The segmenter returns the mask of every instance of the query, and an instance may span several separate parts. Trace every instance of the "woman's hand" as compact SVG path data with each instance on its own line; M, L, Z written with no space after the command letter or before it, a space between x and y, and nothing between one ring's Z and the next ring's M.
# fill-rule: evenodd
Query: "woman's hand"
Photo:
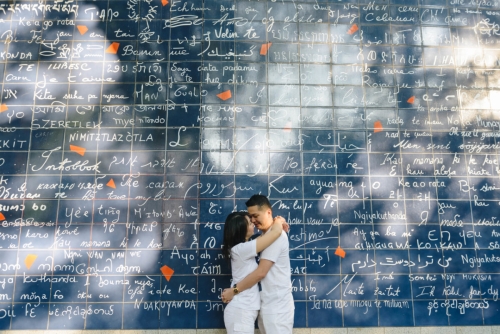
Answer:
M281 223L283 229L287 234L289 230L289 226L288 224L284 218L280 216L276 216L273 221L273 225L275 223Z
M234 295L233 289L229 288L225 288L227 289L224 289L221 295L222 302L224 303L228 303L233 299Z

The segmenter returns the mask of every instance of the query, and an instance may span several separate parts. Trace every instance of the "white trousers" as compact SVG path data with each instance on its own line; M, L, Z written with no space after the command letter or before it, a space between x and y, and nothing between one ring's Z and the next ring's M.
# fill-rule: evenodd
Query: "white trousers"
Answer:
M290 312L274 314L265 314L261 312L259 313L258 322L258 326L261 334L291 334L293 330L294 316L294 312L293 310Z
M246 310L231 306L230 302L226 307L224 311L224 321L226 329L228 334L244 334L254 334L254 324L258 314L258 310Z

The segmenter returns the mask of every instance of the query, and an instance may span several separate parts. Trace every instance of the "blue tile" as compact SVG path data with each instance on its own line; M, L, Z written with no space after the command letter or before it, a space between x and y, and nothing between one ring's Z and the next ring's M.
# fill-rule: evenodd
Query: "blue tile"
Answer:
M347 301L349 306L344 309L343 319L345 327L364 327L368 326L372 327L378 325L378 310L375 306L375 300L354 300L352 301Z
M43 330L47 329L49 316L49 303L41 303L37 306L31 305L26 305L23 303L17 303L19 304L14 304L13 309L14 314L16 314L16 318L12 318L11 329L22 330ZM26 307L28 308L26 311Z
M224 323L223 319L224 307L222 302L214 302L209 301L205 302L198 302L198 306L199 310L197 318L197 328L224 328ZM191 311L194 315L195 310ZM203 314L203 316L200 315Z
M175 301L170 302L166 301L163 312L160 312L160 328L176 328L183 329L196 328L196 322L194 321L196 318L196 303L193 301L181 301L183 302Z
M51 303L49 310L49 329L54 330L62 330L79 329L83 329L85 321L86 316L87 308L85 303Z
M175 275L175 271L174 274L168 281L164 276L159 278L161 289L157 294L161 295L160 299L163 301L189 300L197 298L197 284L198 280L196 276L192 275L191 276ZM212 285L213 283L209 277L204 277L203 280L200 276L199 280L202 280L202 282ZM224 284L223 286L219 286L219 288L223 288ZM205 290L204 292L209 292ZM200 295L202 292L200 290ZM218 281L215 283L219 283Z
M410 309L412 296L411 293L411 284L408 279L408 275L392 275L390 280L386 279L378 280L376 289L373 293L377 296L378 300L390 307L401 308L406 309ZM412 313L411 309L409 312Z
M123 304L116 304L100 303L98 304L91 304L89 305L94 311L87 316L86 322L85 329L122 329L123 310L124 308ZM131 315L129 312L127 316Z
M342 308L335 308L335 301L323 301L319 300L317 301L310 301L307 303L308 309L307 313L308 317L308 327L342 327ZM328 309L329 316L325 318L325 309Z
M403 300L399 301L391 300L383 301L380 303L381 307L379 310L379 326L389 326L393 327L400 326L410 327L414 326L413 310L412 301L410 300ZM396 311L397 316L393 316Z
M310 249L306 250L307 268L307 274L340 274L340 258L334 254L336 246L336 240L326 240L321 244L327 244L332 249L327 249L315 248L316 244L318 243L312 243L305 246L309 248L315 247L314 249Z
M306 327L307 319L307 315L306 317L307 311L307 303L305 302L295 302L294 319L294 327L298 328L305 327Z
M3 330L7 330L10 329L11 323L11 319L13 319L15 315L16 316L10 303L1 303L0 305L0 309L7 314L6 315L6 316L0 320L0 326Z
M484 325L493 325L491 326L497 325L500 321L497 316L495 316L499 311L499 305L498 301L490 300L488 300L488 305L489 307L483 310L484 320Z
M383 273L408 274L410 269L414 264L409 260L408 255L408 251L404 250L377 250L377 271Z
M130 279L123 276L111 276L105 275L98 277L90 277L88 280L88 302L103 302L114 303L115 307L119 306L115 303L121 303L124 299L124 294L125 288L130 283ZM120 324L121 327L121 321Z

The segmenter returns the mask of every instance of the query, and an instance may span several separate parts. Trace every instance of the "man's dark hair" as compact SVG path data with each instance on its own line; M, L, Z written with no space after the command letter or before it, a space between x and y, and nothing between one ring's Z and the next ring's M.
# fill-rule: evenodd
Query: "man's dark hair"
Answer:
M272 210L272 208L270 202L266 196L258 194L254 194L256 195L251 196L249 200L245 203L247 207L256 206L260 207L259 208L259 209L263 207L268 208Z

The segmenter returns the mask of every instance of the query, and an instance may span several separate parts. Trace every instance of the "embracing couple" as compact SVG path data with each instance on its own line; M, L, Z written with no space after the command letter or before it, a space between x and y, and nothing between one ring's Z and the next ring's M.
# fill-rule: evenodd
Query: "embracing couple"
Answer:
M262 334L292 334L294 317L294 304L292 292L288 239L286 233L288 226L284 218L278 216L273 219L271 206L269 200L264 195L253 195L246 203L248 212L235 212L230 214L225 221L224 230L223 251L225 258L230 259L232 274L232 287L224 290L221 297L223 302L228 304L224 311L224 320L227 333L254 333L254 324L257 317L259 329ZM252 239L255 227L262 231L262 235ZM260 252L260 261L257 265L256 258ZM260 291L258 281L262 287Z

